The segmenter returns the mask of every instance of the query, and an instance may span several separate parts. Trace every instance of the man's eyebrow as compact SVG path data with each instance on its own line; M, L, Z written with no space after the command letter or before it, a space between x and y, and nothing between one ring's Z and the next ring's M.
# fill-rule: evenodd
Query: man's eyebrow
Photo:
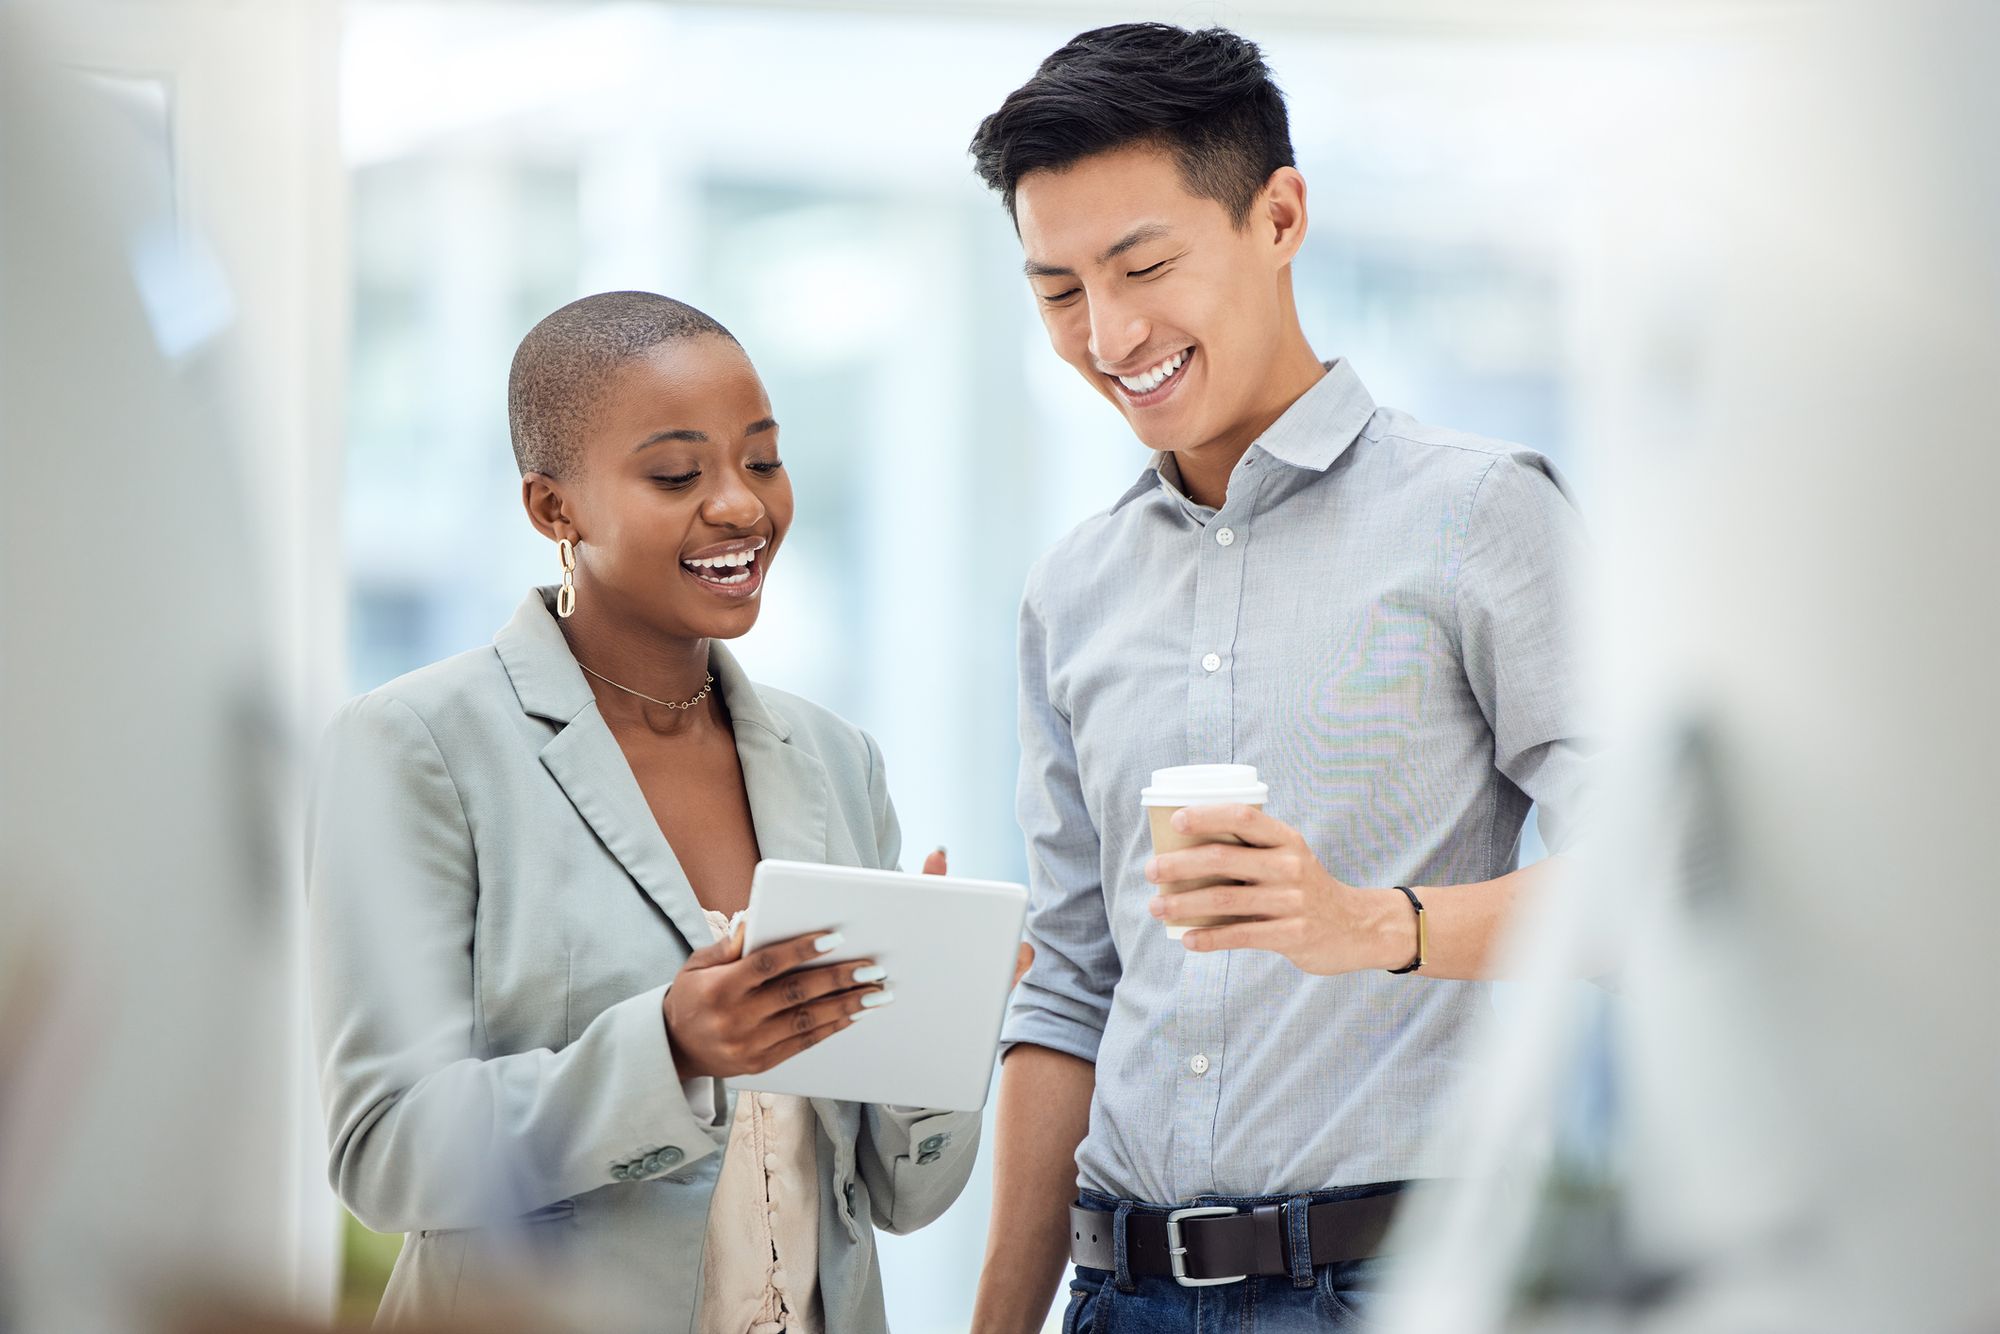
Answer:
M1163 224L1149 223L1135 228L1110 246L1097 259L1097 264L1104 264L1138 246L1170 235L1170 228ZM1074 270L1029 259L1024 264L1024 272L1028 278L1049 277L1075 277Z
M657 432L643 440L634 448L634 453L640 452L653 445L669 441L677 441L691 443L708 443L709 439L706 433L698 430L679 428Z
M778 424L774 418L766 417L754 422L745 428L744 436L747 437L776 429Z
M1164 224L1148 223L1135 228L1104 251L1098 258L1098 263L1102 264L1142 244L1168 236L1171 230Z

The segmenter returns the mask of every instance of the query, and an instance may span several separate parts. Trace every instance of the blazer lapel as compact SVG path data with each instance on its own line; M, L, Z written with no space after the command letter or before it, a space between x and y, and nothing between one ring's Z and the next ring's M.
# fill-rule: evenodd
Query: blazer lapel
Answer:
M694 949L713 939L705 914L659 826L552 613L553 588L532 591L494 642L526 712L552 721L560 728L540 753L541 762L606 847ZM825 860L830 780L816 756L790 744L790 725L766 703L725 647L711 644L711 666L730 714L761 857L817 862Z
M827 827L830 782L825 767L816 756L790 743L790 725L763 698L724 646L711 645L711 667L729 709L761 858L823 863L827 856Z
M558 730L539 754L542 763L586 822L693 951L713 941L713 933L616 740L598 710L593 692L577 665L552 611L554 588L531 590L510 622L495 637L495 647L526 712L555 724Z
M604 844L686 940L691 950L710 944L714 936L707 919L654 816L617 741L592 702L542 749L541 761Z

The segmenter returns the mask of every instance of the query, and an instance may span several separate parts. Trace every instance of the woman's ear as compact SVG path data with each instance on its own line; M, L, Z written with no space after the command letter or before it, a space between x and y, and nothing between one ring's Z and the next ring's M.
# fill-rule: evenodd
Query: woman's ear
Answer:
M562 483L544 474L531 472L523 475L522 482L523 503L531 522L539 532L552 541L567 539L574 542L582 540L575 523L570 504L562 489Z
M1302 245L1307 231L1306 184L1302 175L1294 167L1279 167L1268 179L1257 204L1263 224L1270 228L1274 258L1279 266L1291 263Z

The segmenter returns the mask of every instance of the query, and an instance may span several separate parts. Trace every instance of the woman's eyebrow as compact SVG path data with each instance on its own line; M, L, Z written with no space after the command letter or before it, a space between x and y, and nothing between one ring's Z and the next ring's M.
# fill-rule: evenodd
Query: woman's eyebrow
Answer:
M659 443L671 441L700 444L710 443L710 437L704 431L686 428L677 428L657 432L643 440L632 451L636 453ZM743 432L745 438L767 431L776 430L778 424L773 417L765 417L750 424Z
M709 439L706 433L699 430L678 428L657 432L643 440L634 448L633 453L640 452L653 445L664 442L673 441L692 443L708 443Z

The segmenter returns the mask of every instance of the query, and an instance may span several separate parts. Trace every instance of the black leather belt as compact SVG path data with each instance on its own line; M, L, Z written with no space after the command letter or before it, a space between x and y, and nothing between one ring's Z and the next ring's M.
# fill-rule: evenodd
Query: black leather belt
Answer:
M1289 1201L1241 1209L1228 1206L1198 1206L1165 1212L1132 1210L1126 1221L1127 1269L1135 1276L1171 1276L1184 1286L1205 1286L1236 1281L1255 1275L1289 1274ZM1307 1229L1312 1265L1317 1266L1380 1256L1404 1183L1384 1183L1376 1194L1307 1205ZM1117 1271L1113 1211L1071 1205L1072 1258L1077 1265L1105 1271Z

